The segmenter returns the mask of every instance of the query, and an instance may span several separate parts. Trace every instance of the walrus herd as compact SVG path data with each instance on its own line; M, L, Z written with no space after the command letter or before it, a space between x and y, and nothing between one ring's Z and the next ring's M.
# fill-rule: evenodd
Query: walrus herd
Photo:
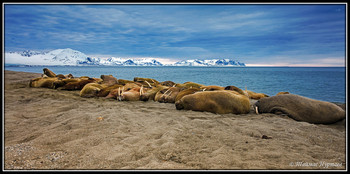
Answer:
M80 96L85 98L94 97L100 97L111 98L120 101L147 101L151 100L163 103L174 103L177 110L183 110L203 111L221 114L226 114L230 113L237 114L248 114L252 105L256 113L265 113L284 114L295 120L318 124L331 124L345 119L346 114L344 110L335 104L328 102L320 101L289 93L290 92L280 92L274 96L269 96L262 93L256 93L247 89L243 90L233 85L224 87L213 85L207 86L192 82L186 82L181 84L170 81L160 82L154 79L135 77L133 81L115 78L111 75L101 75L100 78L91 78L87 76L75 77L71 74L66 75L60 74L57 75L47 68L44 68L42 77L31 79L29 83L30 87L50 88L64 90L80 90ZM251 99L257 100L255 103L251 104Z

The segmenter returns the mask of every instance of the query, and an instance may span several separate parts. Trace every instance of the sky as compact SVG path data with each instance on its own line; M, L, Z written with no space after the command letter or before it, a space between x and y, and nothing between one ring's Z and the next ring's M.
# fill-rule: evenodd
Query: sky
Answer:
M346 58L346 4L332 4L170 4L55 4L4 4L4 48L6 52L13 51L33 50L40 51L69 48L80 51L89 56L102 57L125 57L129 58L144 57L162 58L171 61L175 61L191 59L202 59L225 58L236 60L243 62L248 66L345 66Z

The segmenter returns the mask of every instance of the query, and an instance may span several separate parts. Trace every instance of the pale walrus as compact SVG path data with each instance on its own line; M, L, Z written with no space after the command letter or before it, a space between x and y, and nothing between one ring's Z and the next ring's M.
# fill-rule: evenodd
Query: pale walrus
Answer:
M204 111L221 114L233 113L234 114L245 114L249 113L250 109L250 102L247 96L234 93L227 90L216 90L218 91L213 91L195 92L197 93L187 95L183 97L175 103L176 109L181 110L181 109L197 111Z
M341 120L345 118L345 111L341 108L335 104L328 102L316 100L301 96L292 94L285 94L283 95L279 95L260 99L254 104L258 109L258 113L265 113L286 114L291 118L298 121L303 121L311 123L322 124L331 124Z

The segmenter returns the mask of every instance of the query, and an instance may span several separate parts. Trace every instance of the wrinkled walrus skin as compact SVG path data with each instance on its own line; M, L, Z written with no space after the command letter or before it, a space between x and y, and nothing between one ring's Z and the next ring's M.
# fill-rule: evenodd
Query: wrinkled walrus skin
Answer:
M259 99L255 104L258 108L258 113L265 113L286 114L291 118L298 121L303 121L311 123L320 124L331 124L342 120L345 118L346 114L344 110L335 104L328 102L321 101L312 99L297 95L291 94L286 94L282 95L275 96Z

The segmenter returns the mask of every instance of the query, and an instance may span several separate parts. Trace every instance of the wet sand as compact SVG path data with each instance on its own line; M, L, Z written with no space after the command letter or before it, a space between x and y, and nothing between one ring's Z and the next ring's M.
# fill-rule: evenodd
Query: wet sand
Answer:
M274 170L346 170L346 128L344 120L335 124L327 125L320 125L296 121L288 117L271 114L256 114L252 108L249 114L238 115L232 114L216 114L204 112L177 110L174 104L149 101L121 102L113 99L95 98L83 98L79 96L79 91L69 91L41 88L29 88L28 83L31 78L40 77L41 73L32 73L8 71L4 71L4 141L4 170L11 170L146 170Z

